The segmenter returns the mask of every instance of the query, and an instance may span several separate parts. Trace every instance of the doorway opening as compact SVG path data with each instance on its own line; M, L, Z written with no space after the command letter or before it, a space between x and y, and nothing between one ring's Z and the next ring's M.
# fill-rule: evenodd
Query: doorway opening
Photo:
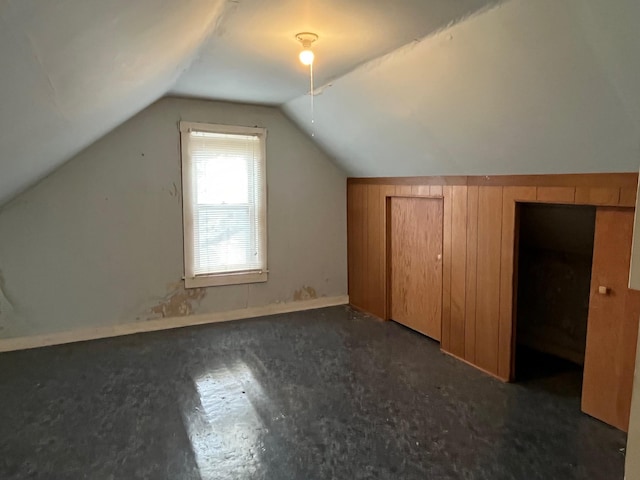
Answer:
M594 242L596 207L588 206L520 203L518 207L517 280L515 370L516 381L577 398L581 395L589 310L591 276Z

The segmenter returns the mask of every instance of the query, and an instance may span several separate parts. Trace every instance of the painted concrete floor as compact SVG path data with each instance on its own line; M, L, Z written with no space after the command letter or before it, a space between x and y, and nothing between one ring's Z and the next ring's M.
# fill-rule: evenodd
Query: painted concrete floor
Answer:
M383 323L341 306L327 309L11 353L0 354L0 479L199 479L519 479L564 479L615 480L623 478L625 434L579 413L579 399L560 388L557 392L546 383L533 380L517 385L506 385L442 354L435 343L392 322Z

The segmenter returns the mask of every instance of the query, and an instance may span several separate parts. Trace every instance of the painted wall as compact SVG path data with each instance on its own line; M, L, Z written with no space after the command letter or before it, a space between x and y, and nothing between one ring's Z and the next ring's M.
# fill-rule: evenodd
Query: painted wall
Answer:
M172 316L225 311L324 296L347 295L346 260L346 175L276 108L171 98L160 100L73 158L55 173L5 206L0 213L0 338L74 330ZM267 149L269 282L261 284L230 286L185 291L181 279L183 274L181 188L178 124L180 120L266 127L268 131Z
M315 137L352 176L481 175L539 173L620 172L636 170L640 151L640 31L637 27L640 5L636 0L564 0L512 0L367 64L319 89L315 102ZM284 110L304 128L309 128L308 97L302 97L287 103Z

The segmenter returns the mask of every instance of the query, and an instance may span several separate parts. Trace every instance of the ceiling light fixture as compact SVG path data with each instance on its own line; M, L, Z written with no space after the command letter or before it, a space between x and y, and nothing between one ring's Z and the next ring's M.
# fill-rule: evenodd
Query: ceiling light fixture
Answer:
M313 43L318 39L318 35L314 33L308 32L301 32L296 35L297 40L302 44L303 50L300 52L299 57L301 63L307 66L311 66L313 63L315 55L311 48Z
M311 120L312 128L311 137L315 136L314 125L315 122L314 117L314 87L313 64L315 57L314 53L311 48L313 43L318 40L318 35L311 32L301 32L296 35L296 39L301 43L303 50L299 53L299 58L302 64L309 67L310 83L311 113Z

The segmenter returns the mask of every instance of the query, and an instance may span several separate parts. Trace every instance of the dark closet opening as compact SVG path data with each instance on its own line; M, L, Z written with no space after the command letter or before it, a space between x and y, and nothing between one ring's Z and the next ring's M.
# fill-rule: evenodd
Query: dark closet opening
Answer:
M529 382L573 396L580 396L585 352L596 213L595 207L585 206L541 204L523 204L518 205L517 303L516 344L516 381Z

